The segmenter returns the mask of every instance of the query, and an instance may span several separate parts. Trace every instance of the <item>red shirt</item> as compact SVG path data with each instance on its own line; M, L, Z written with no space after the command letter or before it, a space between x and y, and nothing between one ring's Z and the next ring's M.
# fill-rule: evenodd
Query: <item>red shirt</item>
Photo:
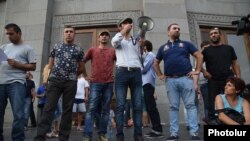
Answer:
M91 82L98 83L104 83L113 82L114 80L114 74L113 74L116 57L115 53L115 49L110 47L101 48L95 47L91 47L87 52L84 58L85 63L86 62L89 60L91 60Z

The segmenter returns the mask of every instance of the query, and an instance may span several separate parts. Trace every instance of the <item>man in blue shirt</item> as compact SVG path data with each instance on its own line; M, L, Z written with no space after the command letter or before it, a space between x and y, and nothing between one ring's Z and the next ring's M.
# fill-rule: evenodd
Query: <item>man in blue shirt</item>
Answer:
M162 129L160 117L157 107L156 108L156 103L154 95L155 89L155 78L156 78L154 69L153 67L155 55L152 51L153 47L151 42L145 39L143 47L144 53L143 57L144 59L144 67L142 70L142 79L143 85L144 97L146 109L150 118L152 125L152 131L144 135L147 138L153 139L157 138L161 138L165 137L162 135Z
M179 40L180 34L180 28L178 24L174 23L168 26L168 34L169 38L168 42L161 46L158 51L154 64L155 71L160 80L165 80L166 84L166 88L168 89L167 93L169 101L170 107L169 115L170 129L170 136L167 140L178 140L179 120L179 112L180 98L182 98L189 118L188 120L190 127L189 131L191 136L191 140L199 140L198 133L198 122L197 109L195 105L195 94L196 94L194 86L193 75L199 75L201 70L202 60L203 57L201 53L192 43L185 41ZM190 60L190 54L196 58L196 67L195 71L192 71L192 66ZM159 65L162 59L164 62L164 75L162 72ZM198 81L194 83L198 83Z

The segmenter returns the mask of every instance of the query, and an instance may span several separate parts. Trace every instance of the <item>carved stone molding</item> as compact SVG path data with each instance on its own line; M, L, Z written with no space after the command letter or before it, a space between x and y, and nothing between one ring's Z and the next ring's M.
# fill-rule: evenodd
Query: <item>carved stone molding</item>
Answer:
M62 40L62 35L64 26L66 25L70 25L76 27L87 27L105 25L116 25L119 20L125 17L130 17L133 19L134 23L134 25L137 25L137 20L142 14L142 12L138 10L134 11L114 11L110 12L90 13L86 13L78 14L80 13L75 14L63 15L56 15L53 17L52 32L51 41L51 45L52 47L54 43L59 41ZM133 26L133 33L135 33L138 31L138 27L137 26Z
M209 14L203 13L187 12L187 15L189 27L191 41L195 43L196 45L200 45L199 44L201 40L200 29L199 27L202 25L209 26L228 27L236 27L232 25L231 26L231 22L235 20L239 20L241 16L223 15Z

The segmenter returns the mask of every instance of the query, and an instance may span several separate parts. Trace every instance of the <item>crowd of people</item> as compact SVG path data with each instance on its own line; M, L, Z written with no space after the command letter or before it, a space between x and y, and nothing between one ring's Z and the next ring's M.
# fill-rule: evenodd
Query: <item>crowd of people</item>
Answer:
M176 23L170 24L167 28L168 41L159 47L156 56L153 52L153 44L142 36L132 36L133 22L132 18L126 17L118 22L118 31L113 38L108 30L101 30L98 34L98 45L90 48L84 53L83 49L74 43L75 35L75 27L65 25L63 33L63 41L56 44L50 52L48 64L43 69L43 81L36 91L31 71L36 70L36 60L34 50L22 40L22 32L18 25L11 23L5 26L6 34L10 42L0 47L8 58L0 61L0 140L4 140L3 129L5 109L9 99L13 114L12 141L25 141L25 131L28 126L29 117L31 117L31 125L38 128L33 141L45 141L47 137L58 137L60 141L68 141L73 123L78 131L83 132L83 141L91 141L95 124L99 141L109 141L113 140L120 141L126 140L123 128L133 126L133 132L134 141L143 141L144 137L150 139L163 138L163 128L161 124L161 117L157 107L155 87L156 87L156 78L163 81L167 90L166 94L169 102L169 110L165 112L169 117L169 136L166 140L177 140L179 136L179 111L181 98L186 112L186 123L191 140L199 140L199 115L206 124L217 115L219 120L228 125L240 125L223 112L216 112L221 109L228 108L234 109L243 115L245 119L244 125L250 125L250 105L248 100L241 96L246 84L241 78L240 67L237 61L237 56L232 46L223 44L220 39L221 33L220 29L216 27L211 29L209 33L209 41L203 41L200 50L194 46L191 42L180 39L180 26ZM197 101L201 94L204 104L204 115L199 114ZM38 98L38 117L37 122L34 116L33 105L35 98ZM147 127L150 120L152 130L148 133L143 134L142 127ZM88 75L84 64L91 60L91 74ZM195 66L190 62L190 55L195 59ZM160 64L163 60L164 71L161 70ZM144 120L144 112L147 112L148 119ZM130 115L130 106L132 110L132 115ZM113 134L116 128L116 135Z

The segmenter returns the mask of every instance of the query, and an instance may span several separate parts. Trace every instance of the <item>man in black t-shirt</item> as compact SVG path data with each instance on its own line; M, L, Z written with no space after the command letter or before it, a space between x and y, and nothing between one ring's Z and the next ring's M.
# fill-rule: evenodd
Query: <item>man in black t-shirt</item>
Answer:
M32 109L30 109L34 107L32 106L31 108L31 105L33 105L33 102L35 98L35 84L33 80L32 79L33 76L32 75L30 72L27 72L26 75L26 90L25 103L25 107L24 111L25 115L25 127L23 128L27 129L28 125L28 123L30 115Z
M204 61L206 64L206 71L204 68L203 71L202 71L204 75L208 80L208 92L209 108L208 115L209 113L209 118L212 118L214 114L215 106L215 96L221 93L224 93L224 88L226 83L226 79L234 74L235 74L236 77L240 78L240 67L238 63L237 62L237 57L233 47L229 45L222 44L220 40L220 37L221 33L219 29L220 28L212 28L210 31L209 35L210 39L210 46L204 49L202 53L204 57ZM234 73L231 72L233 71Z

